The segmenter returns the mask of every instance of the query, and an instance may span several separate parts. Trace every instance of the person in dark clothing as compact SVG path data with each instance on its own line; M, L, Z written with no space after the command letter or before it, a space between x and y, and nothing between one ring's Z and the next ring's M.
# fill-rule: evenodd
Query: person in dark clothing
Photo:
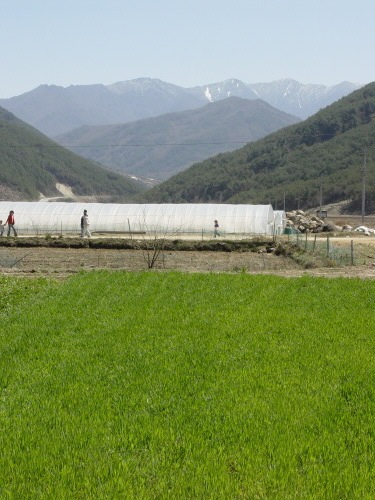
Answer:
M219 229L219 225L217 220L215 220L214 223L214 237L220 236Z

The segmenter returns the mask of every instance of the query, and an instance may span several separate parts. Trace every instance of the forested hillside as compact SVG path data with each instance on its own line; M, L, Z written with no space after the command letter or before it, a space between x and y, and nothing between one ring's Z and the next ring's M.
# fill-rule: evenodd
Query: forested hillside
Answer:
M85 126L55 138L59 143L80 155L99 162L112 170L136 176L164 180L198 162L223 152L232 151L249 142L256 140L284 127L300 121L299 119L283 112L258 99L252 100L232 97L211 103L198 109L176 113L172 113L127 124L95 127Z
M140 192L142 188L133 181L103 168L91 161L82 158L65 149L28 125L15 117L9 112L0 107L0 199L25 200L36 200L40 197L41 193L45 196L56 196L60 194L56 188L56 182L69 186L76 195L84 195L107 196L114 199L127 200L133 195Z
M303 122L281 130L231 153L221 154L204 162L195 165L142 195L142 200L150 202L211 202L240 203L272 203L274 207L283 208L284 202L287 210L295 208L308 208L319 204L321 185L323 203L337 202L346 199L352 200L351 209L359 209L361 205L362 169L366 162L366 212L375 211L375 167L374 163L375 123L375 83L370 84L329 106Z

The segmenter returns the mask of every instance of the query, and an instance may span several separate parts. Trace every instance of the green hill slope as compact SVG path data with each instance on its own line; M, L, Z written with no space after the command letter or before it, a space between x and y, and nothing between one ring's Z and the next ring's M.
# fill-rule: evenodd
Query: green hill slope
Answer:
M142 190L140 186L131 180L103 168L66 150L14 116L9 112L0 107L0 199L25 200L39 199L41 192L45 196L56 196L60 194L55 187L57 182L71 187L75 195L98 196L105 196L125 200Z
M231 153L221 154L204 162L195 165L142 195L142 200L150 202L187 202L270 203L282 209L284 200L286 209L314 207L319 204L321 182L324 203L336 202L346 199L352 200L352 208L359 208L361 203L362 171L366 151L367 181L366 212L375 211L375 187L374 148L370 149L375 141L375 83L372 83L329 106L303 122L283 129Z
M60 144L83 156L99 162L116 171L142 177L149 177L159 180L164 180L196 163L225 151L232 151L251 141L255 141L283 127L299 122L298 118L285 113L260 100L249 100L236 97L232 97L212 103L201 108L177 113L173 113L121 125L93 127L88 126L80 128L56 138Z

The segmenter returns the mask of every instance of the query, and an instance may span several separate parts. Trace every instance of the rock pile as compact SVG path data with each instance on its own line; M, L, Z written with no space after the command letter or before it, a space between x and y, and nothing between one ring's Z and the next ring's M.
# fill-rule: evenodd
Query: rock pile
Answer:
M375 236L375 229L371 229L365 226L352 227L348 225L340 226L326 222L318 217L307 213L302 210L294 210L291 212L286 212L286 233L288 229L294 232L303 233L314 233L337 232L343 231L346 232L353 232L365 234L367 236Z
M324 227L326 226L325 222L321 219L315 216L310 215L305 212L301 210L295 210L290 212L286 212L287 221L286 223L286 227L298 232L304 233L309 232L317 233L322 232Z
M286 222L286 227L294 231L302 233L339 232L343 231L348 232L354 231L368 235L375 235L375 230L362 226L355 228L349 225L340 226L328 223L321 219L313 215L307 213L301 210L295 210L290 212L286 212L287 221Z

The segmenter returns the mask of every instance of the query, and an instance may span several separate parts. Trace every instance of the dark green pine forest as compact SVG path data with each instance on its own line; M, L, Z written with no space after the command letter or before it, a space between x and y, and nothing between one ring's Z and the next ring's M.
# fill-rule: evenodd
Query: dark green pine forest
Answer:
M197 164L141 195L137 200L146 202L167 203L195 202L260 204L271 203L274 208L285 208L291 210L296 208L307 209L319 205L321 192L324 204L350 200L349 209L355 212L361 210L363 173L365 169L366 203L366 213L375 213L375 83L371 83L325 108L303 122L283 129L233 152L224 153Z
M42 192L44 196L56 196L60 194L56 189L56 183L64 184L71 187L75 195L96 196L106 196L113 200L126 201L133 195L140 192L142 188L134 182L116 173L111 172L91 161L83 158L65 149L16 117L11 113L0 107L0 195L2 199L23 200L37 200Z

